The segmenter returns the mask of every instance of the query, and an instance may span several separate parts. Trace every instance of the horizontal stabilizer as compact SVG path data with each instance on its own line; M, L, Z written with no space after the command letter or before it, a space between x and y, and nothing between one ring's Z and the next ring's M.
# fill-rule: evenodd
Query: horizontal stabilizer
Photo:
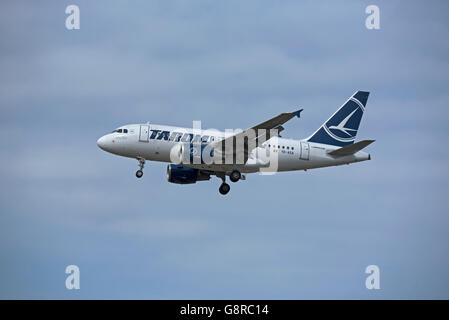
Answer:
M376 140L364 140L359 142L337 149L329 152L327 153L331 155L334 156L344 156L351 155L363 149L375 141Z

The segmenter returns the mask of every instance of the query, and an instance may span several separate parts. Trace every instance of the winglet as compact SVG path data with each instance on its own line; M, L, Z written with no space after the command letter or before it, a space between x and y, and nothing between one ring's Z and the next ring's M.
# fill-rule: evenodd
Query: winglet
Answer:
M303 110L304 109L300 109L300 110L293 112L292 113L299 118L300 118L300 114Z

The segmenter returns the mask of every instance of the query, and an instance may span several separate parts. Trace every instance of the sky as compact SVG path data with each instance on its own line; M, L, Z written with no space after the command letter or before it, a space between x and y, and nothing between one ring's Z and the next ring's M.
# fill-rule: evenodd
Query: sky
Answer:
M86 1L4 1L0 5L0 180L0 299L449 299L449 188L448 149L449 53L448 1L273 1ZM143 179L136 179L137 161L108 154L97 148L96 139L121 125L146 122L186 127L201 119L203 128L227 129L248 128L278 114L304 108L301 117L284 124L283 137L301 139L311 134L357 89L371 92L356 139L376 139L367 149L373 160L352 165L264 176L256 173L233 185L227 197L218 193L220 178L191 185L169 184L166 179L166 163L147 162ZM73 3L80 7L80 30L65 29L65 8ZM368 30L365 26L366 6L373 4L380 8L380 30ZM65 285L67 265L77 265L80 270L80 290L68 290ZM380 290L367 290L365 267L376 264L380 271Z

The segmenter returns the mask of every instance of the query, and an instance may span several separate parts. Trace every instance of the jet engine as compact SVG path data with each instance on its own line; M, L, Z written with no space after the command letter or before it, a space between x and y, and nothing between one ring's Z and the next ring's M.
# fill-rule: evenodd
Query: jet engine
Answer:
M210 179L210 174L204 172L200 170L179 165L175 164L169 164L167 167L167 178L168 182L179 184L192 184L198 181L204 181Z

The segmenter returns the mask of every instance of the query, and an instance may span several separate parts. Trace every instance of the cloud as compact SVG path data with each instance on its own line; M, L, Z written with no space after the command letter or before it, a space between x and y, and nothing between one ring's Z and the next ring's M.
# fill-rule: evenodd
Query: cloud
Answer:
M126 218L124 219L105 224L102 228L103 230L108 232L128 234L134 236L167 238L201 237L211 232L211 227L204 221L196 221L189 218L179 219L141 218Z
M165 298L261 297L266 298L326 297L333 298L371 298L362 286L365 265L379 262L390 290L381 292L380 297L447 297L447 258L441 254L447 251L446 217L448 180L446 140L448 43L443 40L448 30L446 1L434 5L394 2L381 4L381 30L369 31L364 26L366 2L354 1L342 5L333 1L276 2L262 1L212 3L208 1L138 1L126 6L117 1L92 2L80 0L81 30L72 32L64 29L65 4L4 2L0 11L0 28L3 40L0 46L0 121L1 175L0 214L4 268L2 297L68 297L55 281L59 266L80 261L93 290L81 292L80 297ZM359 89L372 91L358 137L377 140L369 149L372 161L347 166L265 176L249 175L247 180L232 185L231 193L225 198L218 194L219 179L186 186L167 184L164 164L148 162L143 180L135 180L136 161L105 154L94 145L100 136L125 123L151 122L190 127L192 120L202 120L205 128L247 128L281 112L305 108L300 118L286 124L285 137L304 138L325 121L346 98ZM44 271L41 281L23 281L23 276L37 268ZM408 280L421 277L414 285ZM117 279L112 289L110 279Z

